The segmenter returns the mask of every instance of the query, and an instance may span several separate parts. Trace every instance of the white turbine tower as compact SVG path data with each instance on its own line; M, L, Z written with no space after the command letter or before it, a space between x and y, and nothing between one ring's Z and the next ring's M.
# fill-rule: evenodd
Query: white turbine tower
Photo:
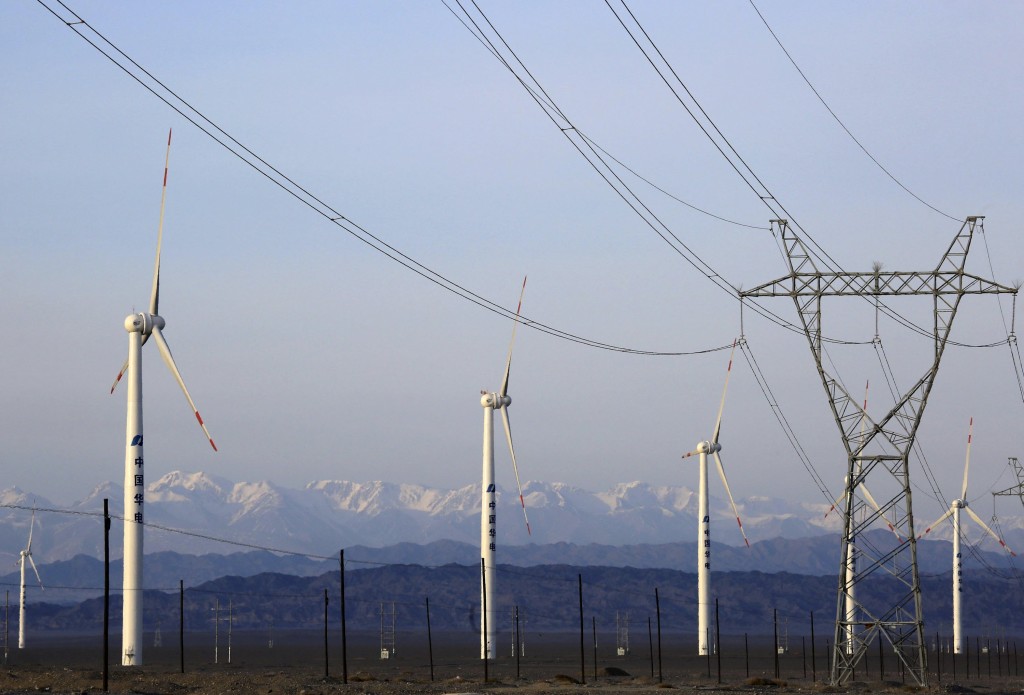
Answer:
M112 394L123 375L127 373L127 412L124 491L124 513L122 666L142 665L143 612L142 607L144 478L141 346L152 336L161 355L184 394L199 424L215 451L216 447L185 385L161 332L166 323L158 313L160 260L171 134L169 130L161 202L156 257L149 312L129 315L123 323L129 337L128 357L110 390Z
M25 621L26 599L26 578L25 565L27 559L36 576L41 589L43 588L42 582L32 556L32 539L34 527L35 510L33 510L31 518L29 535L26 548L20 552L20 594L19 617L19 638L18 645L19 649L25 649Z
M524 277L508 352L506 366L500 390L495 393L481 391L480 402L484 413L483 431L481 530L481 556L485 573L481 578L481 659L495 657L495 644L496 620L487 617L488 612L493 615L495 608L493 600L495 583L496 523L496 497L493 434L494 420L493 415L495 410L500 410L527 529L529 535L530 530L512 439L510 423L507 408L511 401L507 393L513 348L526 281Z
M961 604L963 588L962 583L961 524L961 511L966 511L971 518L1012 555L1016 555L1006 544L968 505L967 494L970 451L973 433L973 416L970 420L964 475L960 499L953 500L949 509L937 520L926 528L919 538L925 535L947 518L952 517L953 529L953 575L952 579L953 645L954 654L960 654L962 649L962 617Z
M747 547L750 545L743 530L736 505L729 486L721 459L718 453L722 448L718 441L721 429L721 421L736 344L734 343L730 356L725 383L713 433L712 440L699 442L694 450L684 455L684 459L699 453L699 490L698 563L697 567L698 579L698 654L705 655L709 653L710 644L710 587L711 547L708 490L708 472L707 457L709 453L714 456L719 474L728 496L740 530Z

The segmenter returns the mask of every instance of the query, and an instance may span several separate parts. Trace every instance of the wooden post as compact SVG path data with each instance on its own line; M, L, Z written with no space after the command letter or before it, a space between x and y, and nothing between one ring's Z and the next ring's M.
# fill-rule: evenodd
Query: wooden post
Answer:
M583 594L582 593L582 575L578 573L578 587L579 609L580 631L580 663L581 667L580 676L580 680L582 684L586 684L585 675L585 657L584 634Z
M744 633L744 641L745 661L745 665L746 677L749 678L750 677L749 662L749 650L748 637L747 633Z
M814 619L812 610L810 614L811 649L811 661L812 683L816 682L816 663L815 640Z
M184 658L184 598L183 581L181 578L179 581L179 650L180 672L185 673Z
M429 597L425 597L426 616L428 643L428 653L430 664L430 678L433 683L434 680L434 663L432 645L432 638L430 618Z
M779 650L777 616L777 609L773 609L774 648L774 670L776 679L780 678Z
M103 692L109 692L109 622L110 564L110 548L109 539L111 524L109 513L109 499L104 497L104 593L103 662Z
M329 679L329 661L328 638L328 606L329 602L328 591L325 587L323 592L324 608L324 655L325 659L324 664L324 677ZM230 636L229 638L229 664L230 662ZM230 633L230 622L229 624L229 635Z
M341 549L339 554L340 574L340 603L341 625L342 647L343 683L348 684L347 653L346 614L345 579L344 549Z
M716 596L715 603L715 625L716 629L715 648L717 659L717 683L722 684L721 671L721 655L720 632L719 609L719 601Z
M648 615L649 641L650 669L651 673L651 677L653 680L655 673L654 662L654 651L651 619Z
M658 645L658 679L659 683L663 682L662 659L661 621L660 618L660 600L657 586L655 589L656 607L657 623Z
M522 642L520 633L519 612L518 604L515 608L515 645L516 667L516 680L520 680L520 663L522 647Z

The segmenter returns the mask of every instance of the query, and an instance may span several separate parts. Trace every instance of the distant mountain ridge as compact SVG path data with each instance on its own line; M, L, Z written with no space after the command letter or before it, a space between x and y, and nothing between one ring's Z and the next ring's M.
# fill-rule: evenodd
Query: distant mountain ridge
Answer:
M694 633L697 608L696 574L676 570L558 564L535 566L527 575L506 564L495 569L501 583L492 612L506 635L513 605L518 607L531 641L548 632L571 632L578 628L577 581L581 576L586 608L607 636L619 614L631 615L636 631L643 635L646 617L655 615L655 588L660 589L660 628L669 633ZM350 633L374 634L379 628L381 603L397 603L399 624L407 639L424 639L424 598L430 598L432 628L471 634L478 629L479 571L475 566L449 564L437 568L404 564L346 570L347 627ZM323 624L323 593L338 597L340 574L337 569L317 575L298 577L269 571L244 578L228 576L184 587L185 629L212 632L210 617L216 601L233 601L234 629L255 631L320 628ZM787 633L797 639L808 634L811 612L818 615L819 640L830 631L829 615L834 615L836 596L835 577L747 571L718 573L713 587L721 608L721 633L770 635L776 617L785 624ZM1024 624L1024 598L1015 581L975 575L964 580L970 608L964 616L967 635L1015 634ZM32 630L75 630L98 635L102 621L102 600L94 597L63 606L41 602L48 597L35 595L31 599ZM922 601L928 634L949 634L951 610L951 573L922 577ZM144 607L147 630L176 625L180 597L176 586L147 591ZM905 591L905 587L890 576L869 576L857 589L869 601L879 601ZM111 622L120 624L120 594L111 596ZM332 609L328 625L335 635L340 626L340 614Z
M373 481L361 483L336 480L315 481L298 490L266 481L236 483L207 473L174 471L149 484L146 491L147 554L163 551L228 554L251 548L268 548L332 557L342 547L384 548L403 543L425 545L445 540L475 545L479 537L480 493L477 484L451 489ZM554 544L595 545L610 547L686 543L696 539L696 493L683 486L657 486L639 482L623 483L598 493L565 484L529 481L523 489L534 535L528 537L515 494L499 494L499 549L524 546L550 547ZM112 515L121 514L122 487L107 481L60 513L39 511L32 552L37 561L50 562L80 555L102 556L102 499L109 498ZM779 539L795 540L839 533L841 514L826 515L829 504L754 497L737 500L745 528L752 542ZM55 506L44 497L13 488L0 492L0 552L14 560L25 543L32 506L49 511ZM726 503L712 499L713 538L723 561L742 540ZM1024 546L1024 518L1010 517L1000 521L1010 547ZM120 556L121 528L116 522L111 537L113 555ZM948 538L951 530L944 524L928 537ZM231 546L206 537L229 539L241 545ZM801 552L796 545L786 554L794 557ZM190 536L160 528L185 530Z
M259 551L195 555L162 550L148 555L144 564L144 584L151 588L174 588L180 580L190 587L227 576L249 577L268 572L300 576L314 576L338 569L340 557L321 559ZM529 567L564 564L580 567L609 567L694 572L697 548L696 542L663 544L637 544L629 546L559 543L544 545L508 546L502 554L508 566ZM830 534L802 539L774 539L754 542L750 548L720 545L714 555L714 574L755 571L765 574L795 574L807 577L824 577L834 584L839 570L839 535ZM406 542L382 548L355 546L345 549L346 565L354 570L385 566L415 566L434 568L448 565L477 566L479 551L475 545L447 540L421 545ZM60 603L77 602L102 592L102 560L80 554L70 559L41 564L40 569L46 589L43 594L31 583L28 588L32 600ZM945 541L920 541L917 548L921 576L941 576L952 571L952 543ZM966 576L978 578L1010 576L1010 559L1003 553L980 551L967 554L962 562ZM890 549L894 541L888 531L869 531L869 541L878 549ZM111 585L114 592L121 588L122 572L120 559L114 559L111 568ZM0 577L1 582L17 588L19 574L14 570Z

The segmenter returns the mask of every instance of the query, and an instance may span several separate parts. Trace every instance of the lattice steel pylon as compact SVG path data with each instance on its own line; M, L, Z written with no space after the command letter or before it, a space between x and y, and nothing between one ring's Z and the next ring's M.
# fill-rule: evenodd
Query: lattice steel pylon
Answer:
M1019 498L1024 505L1024 470L1017 457L1009 457L1008 464L1014 472L1017 479L1017 484L1009 488L996 492L992 492L993 496L1015 496Z
M888 640L911 679L921 686L926 685L927 655L924 633L908 460L961 299L968 294L1016 294L1016 289L963 272L974 232L984 217L968 217L934 270L919 272L882 271L879 266L870 272L821 272L808 250L784 220L771 220L772 231L780 233L790 274L740 293L740 298L790 297L794 302L847 454L844 517L831 680L835 686L848 682L876 636ZM857 401L823 365L821 304L823 297L857 297L910 296L933 297L933 361L924 374L877 423L867 415ZM892 526L899 539L891 548L880 548L868 543L854 543L858 536L879 520ZM889 573L894 588L879 599L881 592L854 592L853 586L879 570ZM871 473L876 497L881 489L891 490L891 497L879 499L878 509L868 505L856 494ZM853 562L859 571L849 574L842 571L847 562ZM858 431L863 417L868 424L862 437ZM849 612L847 600L856 608Z

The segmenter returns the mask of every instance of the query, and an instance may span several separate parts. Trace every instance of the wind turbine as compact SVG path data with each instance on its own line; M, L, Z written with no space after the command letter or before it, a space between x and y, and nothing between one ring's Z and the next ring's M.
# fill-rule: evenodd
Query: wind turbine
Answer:
M30 525L30 531L26 548L20 552L20 596L19 619L19 640L18 645L19 649L25 649L25 621L26 597L25 564L27 559L33 570L42 590L43 586L37 568L32 557L32 539L34 527L35 510L33 509Z
M953 529L953 580L952 593L953 625L953 654L960 654L962 649L962 624L961 595L963 591L962 578L961 534L961 511L966 511L969 516L1012 555L1016 555L1006 544L968 505L967 494L970 451L973 434L973 416L970 420L964 475L960 499L953 500L949 509L937 520L926 528L919 538L927 535L930 531L947 518L952 517Z
M512 439L510 423L507 408L512 399L507 395L513 347L526 281L525 276L517 309L504 374L499 392L481 391L480 401L484 414L483 430L481 529L481 556L486 574L481 577L481 659L495 657L494 639L496 620L487 620L486 612L494 613L494 604L496 536L496 489L495 485L493 431L495 410L500 410L527 529L529 535L530 529Z
M152 336L162 357L184 394L199 424L215 451L216 447L184 383L161 331L165 326L165 320L158 314L160 261L171 135L169 131L161 200L157 247L149 311L132 314L125 319L124 325L129 337L128 357L110 390L112 394L122 377L127 373L127 412L124 487L124 522L122 666L142 665L143 612L142 607L144 476L141 348Z
M707 457L709 453L713 455L723 484L727 493L741 533L748 549L750 545L743 530L736 505L729 486L721 459L718 453L722 448L718 441L721 429L721 422L736 343L734 342L728 365L724 388L711 441L700 441L694 450L683 455L684 459L699 453L699 505L698 514L700 518L698 529L698 635L699 655L709 654L710 569L711 565L711 550L708 490L708 474Z

